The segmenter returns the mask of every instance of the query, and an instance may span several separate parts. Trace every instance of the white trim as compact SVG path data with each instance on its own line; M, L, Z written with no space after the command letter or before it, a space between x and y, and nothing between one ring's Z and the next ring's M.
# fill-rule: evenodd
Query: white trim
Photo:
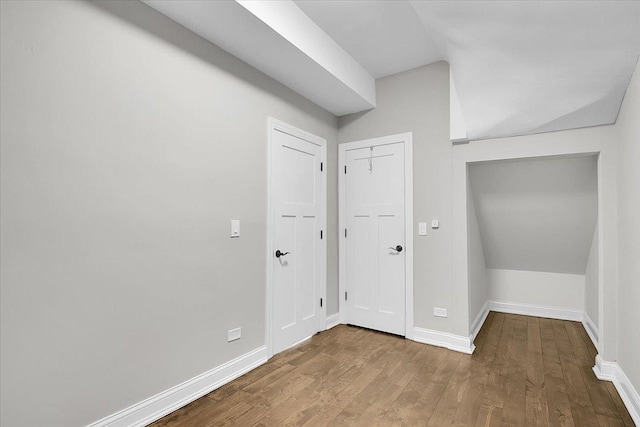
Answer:
M346 158L346 149L339 143L338 150L338 198L339 216L338 220L339 224L338 237L339 243L338 285L339 289L338 296L340 323L347 324L348 322L347 310L344 297L346 290L346 251L344 233L346 226L346 210L345 212L346 200L345 194L346 192L344 170Z
M344 172L346 151L355 149L404 142L405 196L405 251L406 255L405 272L405 337L413 340L414 322L413 267L414 263L413 254L413 155L412 132L405 133L339 144L338 150L339 164L339 303L340 323L348 323L347 307L344 303L344 295L347 290L346 275L346 249L343 231L346 227L345 196L346 190L345 176Z
M471 325L471 341L474 341L483 325L486 320L489 313L488 302L486 301L476 317Z
M410 132L405 134L405 232L406 259L405 282L405 337L408 339L413 339L414 327L414 294L413 290L414 282L414 268L413 221L413 152L412 133Z
M268 360L266 347L262 346L217 367L134 405L104 418L89 425L88 427L96 427L145 426L224 385L253 369L263 364Z
M603 360L600 355L596 355L595 364L593 368L594 373L599 380L608 381L613 381L616 375L617 367L617 362L608 362Z
M606 381L611 381L614 385L631 416L635 424L640 426L640 396L626 375L617 362L604 361L599 355L596 358L596 364L593 368L594 373L598 379Z
M339 312L333 314L326 317L325 330L328 330L340 324L340 313Z
M564 320L577 321L581 322L583 319L583 311L547 306L541 306L528 304L497 301L488 301L488 309L491 311L514 314L526 315L531 316Z
M586 312L583 313L582 323L588 335L596 348L599 349L598 343L598 339L599 333L598 328Z
M472 354L475 349L475 346L472 341L471 337L466 337L438 331L426 329L418 327L414 327L412 340L421 343L447 348L451 350L467 354Z
M323 208L320 221L324 236L321 242L321 262L320 297L325 302L320 309L320 316L317 333L323 329L326 323L326 307L327 297L326 293L327 253L327 217L326 213L327 205L327 148L326 139L320 137L278 120L272 117L268 117L268 123L267 174L267 196L266 205L267 209L266 226L266 277L265 310L265 340L268 357L273 356L273 292L273 264L272 259L273 248L272 211L271 197L272 175L273 139L272 135L274 131L279 131L304 140L321 147L321 160L324 164L324 169L321 179Z

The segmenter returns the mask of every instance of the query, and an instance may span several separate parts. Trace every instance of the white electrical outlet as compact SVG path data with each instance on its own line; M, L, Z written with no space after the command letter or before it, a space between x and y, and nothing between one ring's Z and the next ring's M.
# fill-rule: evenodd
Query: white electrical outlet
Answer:
M228 342L233 342L231 341L239 340L241 337L241 328L237 328L229 330L228 331Z
M447 310L448 309L444 308L434 307L434 316L439 317L448 317Z

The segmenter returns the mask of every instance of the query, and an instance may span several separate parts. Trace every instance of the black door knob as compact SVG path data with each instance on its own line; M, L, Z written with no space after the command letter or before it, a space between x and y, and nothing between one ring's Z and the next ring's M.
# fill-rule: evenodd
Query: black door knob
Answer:
M284 256L290 253L291 252L281 252L280 250L276 250L275 254L276 258L281 258L279 257Z
M403 248L401 245L397 245L395 248L391 247L389 247L389 249L394 250L398 252L400 252L404 249Z

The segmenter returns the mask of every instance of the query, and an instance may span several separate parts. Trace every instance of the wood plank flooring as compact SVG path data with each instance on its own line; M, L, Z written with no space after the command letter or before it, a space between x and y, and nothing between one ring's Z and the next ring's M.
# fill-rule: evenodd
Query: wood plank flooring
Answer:
M151 426L324 426L328 425L387 426L548 426L634 426L617 392L610 383L597 380L591 369L597 352L580 323L491 312L475 342L477 347L472 356L407 340L403 338L360 328L340 325L276 356L264 365L156 422Z

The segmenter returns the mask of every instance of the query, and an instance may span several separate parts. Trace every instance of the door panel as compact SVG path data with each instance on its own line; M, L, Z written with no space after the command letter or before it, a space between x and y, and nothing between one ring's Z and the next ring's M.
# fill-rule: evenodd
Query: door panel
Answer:
M345 154L346 173L345 178L346 225L348 233L346 244L347 319L348 323L401 335L405 335L405 269L406 257L405 244L404 179L404 142L349 150ZM404 247L401 251L395 251L397 245Z
M368 291L372 278L370 274L372 270L372 258L363 256L356 256L356 254L362 253L366 253L370 248L376 246L372 238L376 237L371 234L371 220L370 216L362 216L354 215L351 228L353 238L349 240L353 245L353 250L349 252L351 261L350 268L347 269L349 283L353 286L352 298L354 306L361 310L370 310L372 294Z
M273 282L273 347L274 353L281 351L319 331L321 326L321 317L320 299L323 262L320 235L323 213L322 183L320 165L324 155L324 147L284 132L274 129L272 133L272 180L271 195L273 242L272 254ZM288 254L276 257L276 249Z
M298 274L297 280L299 285L298 305L300 310L300 317L304 322L316 315L319 308L319 295L316 294L316 246L315 244L318 239L318 233L316 232L319 228L316 223L316 217L305 216L299 219L300 230L296 250L299 253L305 255L298 258L299 262L297 270Z
M402 252L398 252L390 249L385 242L397 242L401 243L398 236L402 236L404 221L398 221L397 217L389 215L379 215L378 220L379 240L384 243L379 246L379 259L383 260L384 266L378 270L379 276L379 308L381 312L392 315L399 314L404 322L404 292L398 292L398 282L404 287L404 257Z
M294 267L295 263L293 257L294 253L288 256L277 259L278 267L274 269L274 281L277 286L277 296L274 300L275 323L281 328L287 328L295 325L296 319L296 272ZM292 216L282 215L279 222L279 243L278 247L287 248L291 248L295 245L296 225L296 217Z

